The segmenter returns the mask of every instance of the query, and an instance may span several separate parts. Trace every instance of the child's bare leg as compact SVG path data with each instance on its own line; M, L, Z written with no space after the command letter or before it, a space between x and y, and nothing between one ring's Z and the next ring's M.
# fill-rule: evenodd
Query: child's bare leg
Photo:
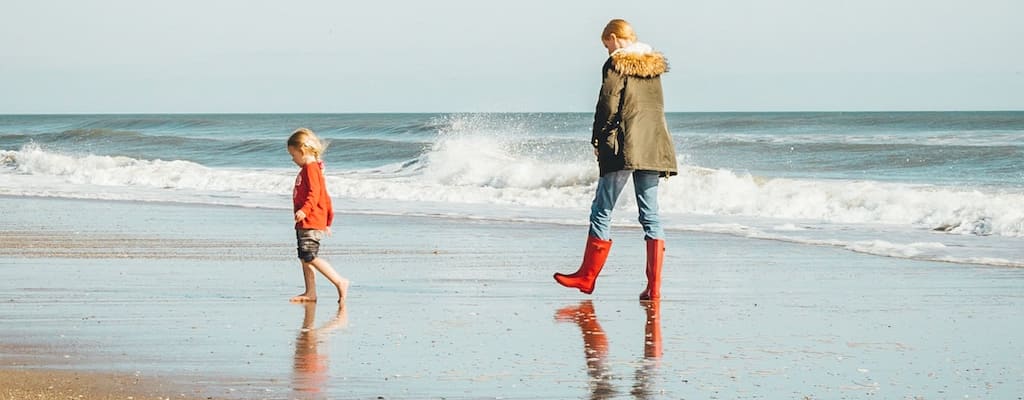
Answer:
M310 264L324 275L331 283L335 285L338 291L339 303L343 300L347 291L349 284L348 280L340 276L325 259L317 257L308 264Z
M302 262L302 270L304 279L305 291L301 294L290 299L291 302L316 302L317 298L315 279L312 263Z

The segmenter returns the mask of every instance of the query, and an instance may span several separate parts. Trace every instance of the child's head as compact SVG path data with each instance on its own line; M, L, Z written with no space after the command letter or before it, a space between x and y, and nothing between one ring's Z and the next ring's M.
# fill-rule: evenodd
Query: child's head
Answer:
M290 150L295 149L300 155L311 156L319 160L326 147L324 143L315 135L313 131L307 128L299 128L292 133L287 142L287 146Z

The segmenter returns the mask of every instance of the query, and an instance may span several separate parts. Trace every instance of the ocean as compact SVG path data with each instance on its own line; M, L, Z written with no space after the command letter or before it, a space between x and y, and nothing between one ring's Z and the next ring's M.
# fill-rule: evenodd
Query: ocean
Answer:
M533 114L468 114L8 115L0 116L0 195L24 198L50 197L140 202L167 202L290 210L291 187L297 169L285 151L285 139L296 127L309 127L330 143L325 158L328 187L339 213L428 216L451 219L579 225L581 248L585 236L589 206L599 174L589 145L591 113L537 113ZM838 248L879 256L1005 267L1024 266L1024 112L872 112L868 113L669 113L666 118L678 152L680 174L662 182L659 199L666 229ZM613 238L640 237L632 193L627 189L616 212ZM344 214L334 228L344 230Z

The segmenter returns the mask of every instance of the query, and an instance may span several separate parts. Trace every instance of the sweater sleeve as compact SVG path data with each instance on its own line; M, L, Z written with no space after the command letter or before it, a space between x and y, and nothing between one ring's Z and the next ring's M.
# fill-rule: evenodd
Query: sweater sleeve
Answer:
M308 186L308 191L300 209L307 216L312 215L314 208L319 201L324 186L322 174L317 170L313 169L319 167L314 163L309 163L301 169L302 178Z

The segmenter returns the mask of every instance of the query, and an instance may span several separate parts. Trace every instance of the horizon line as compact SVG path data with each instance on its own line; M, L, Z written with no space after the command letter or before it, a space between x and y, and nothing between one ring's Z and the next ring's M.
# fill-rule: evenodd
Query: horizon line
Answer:
M112 115L364 115L383 114L403 115L448 114L593 114L593 111L360 111L326 112L321 111L307 112L268 112L264 111L254 112L148 112L46 112L6 113L0 112L0 116L61 116ZM967 112L988 113L1011 112L1024 112L1024 109L971 109L947 110L921 109L919 110L777 110L772 111L766 110L757 111L749 110L697 111L665 111L665 114L771 114L802 113L833 114L846 113L962 113Z

